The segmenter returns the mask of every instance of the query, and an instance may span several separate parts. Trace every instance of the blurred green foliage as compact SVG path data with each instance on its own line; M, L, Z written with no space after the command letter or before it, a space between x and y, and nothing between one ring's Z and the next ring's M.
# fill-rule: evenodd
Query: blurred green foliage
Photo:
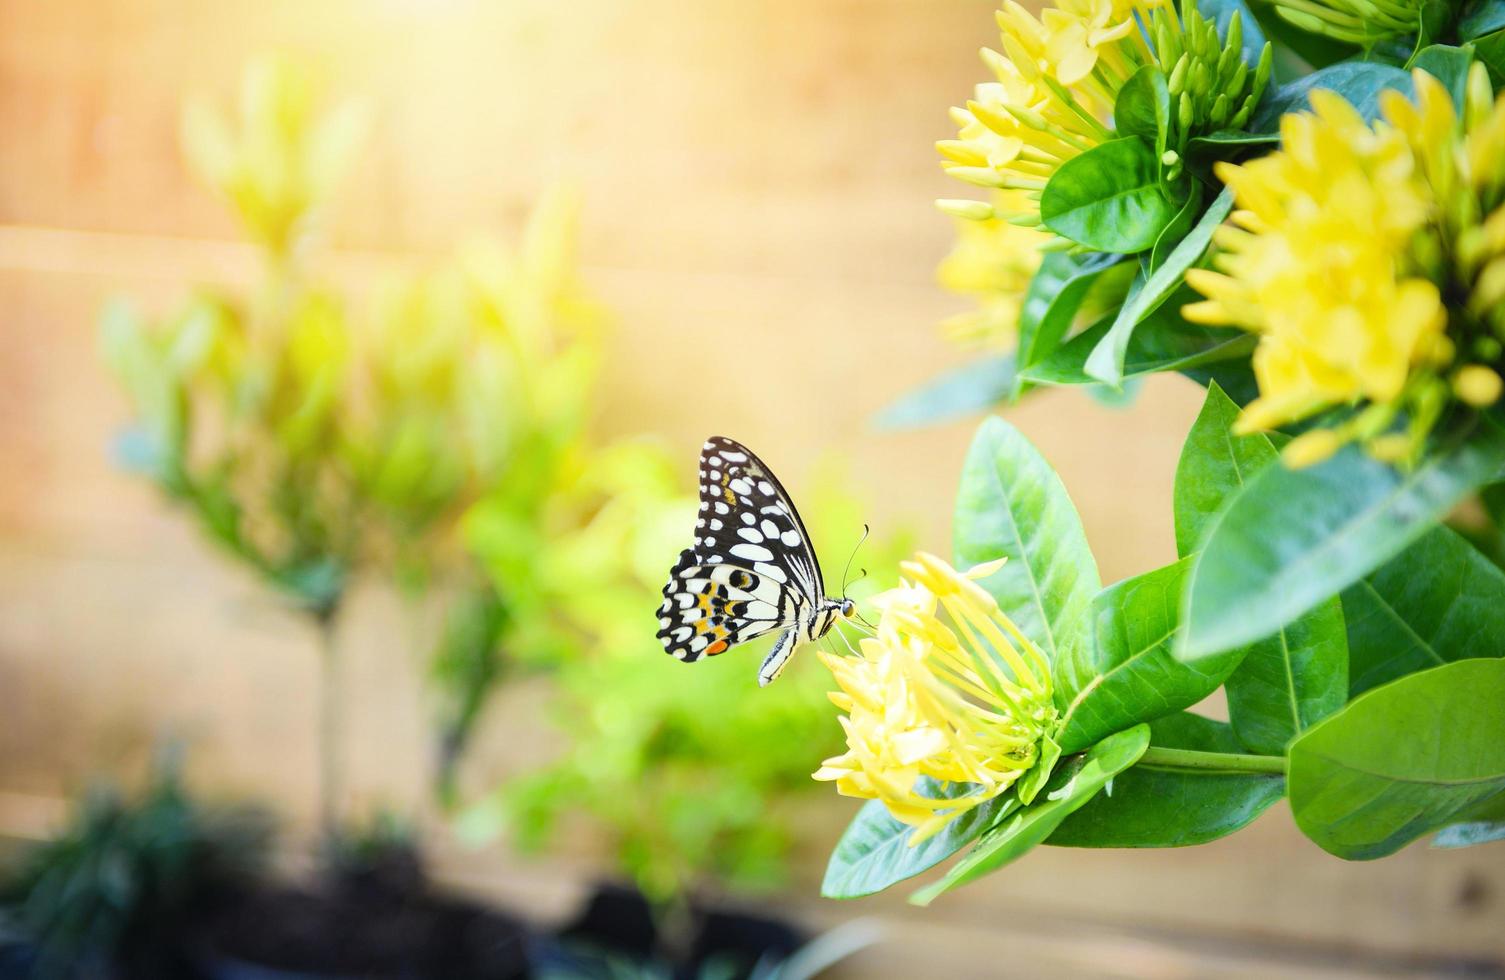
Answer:
M273 827L264 813L242 808L207 810L189 797L182 783L176 759L169 754L155 766L142 792L131 797L114 785L96 785L80 798L68 825L57 838L25 851L17 868L0 883L0 910L9 914L34 949L33 975L41 978L89 975L91 967L124 967L126 976L169 976L186 925L223 889L247 879L261 868Z
M438 267L417 275L392 274L349 296L312 260L330 200L360 148L369 113L353 102L322 111L308 77L287 62L265 58L246 69L235 117L197 100L184 111L184 150L194 170L228 205L261 254L260 276L250 289L200 288L171 315L149 320L123 300L110 304L101 321L101 348L129 395L135 420L118 444L121 461L151 477L214 540L326 627L335 617L349 585L362 572L390 577L412 595L436 587L453 600L433 655L444 764L448 770L505 665L501 649L523 651L530 662L549 663L560 644L547 620L550 593L536 586L530 568L553 536L572 527L586 455L584 440L601 360L604 316L577 282L574 260L578 199L565 188L548 192L533 211L516 249L485 238L467 242ZM464 515L483 500L477 522L507 536L518 555L512 571L479 572L459 531Z
M769 888L784 882L799 823L795 797L814 786L809 774L822 757L839 753L843 737L826 695L831 680L808 647L777 683L759 690L755 673L771 637L689 667L666 656L654 636L655 612L669 564L693 528L695 500L671 495L672 474L662 461L633 453L619 480L604 472L601 480L618 491L574 547L553 555L560 564L540 577L573 593L561 606L577 614L577 622L598 624L593 656L566 661L557 676L563 692L556 714L569 745L562 759L508 784L466 813L464 828L482 840L507 832L522 848L542 848L575 823L579 813L606 830L621 867L654 902L669 903L712 881L740 888ZM828 465L800 501L834 592L863 522L863 508ZM911 548L906 535L897 535L863 547L862 564L891 570ZM601 581L602 555L614 550L627 558L614 582ZM848 590L860 602L886 584L867 577ZM573 588L587 569L598 570L588 588Z

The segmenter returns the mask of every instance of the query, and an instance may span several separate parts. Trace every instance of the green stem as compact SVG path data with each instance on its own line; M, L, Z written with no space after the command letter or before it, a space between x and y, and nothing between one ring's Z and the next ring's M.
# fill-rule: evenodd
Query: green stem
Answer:
M1186 750L1152 746L1145 751L1138 764L1170 769L1221 772L1254 773L1278 775L1284 775L1286 770L1286 759L1282 756L1254 755Z
M325 845L332 845L339 830L339 809L343 789L338 740L341 728L340 680L335 633L335 613L333 607L317 616L320 667L319 692L318 756L319 779L318 792L320 831Z

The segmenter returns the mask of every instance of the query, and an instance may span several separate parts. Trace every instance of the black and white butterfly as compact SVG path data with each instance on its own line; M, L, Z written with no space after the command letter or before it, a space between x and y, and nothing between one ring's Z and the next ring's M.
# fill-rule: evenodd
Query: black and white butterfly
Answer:
M704 444L700 459L700 497L695 546L682 551L664 588L657 635L669 654L687 663L719 654L738 644L773 631L783 630L761 665L758 676L760 687L775 680L800 642L820 640L839 619L854 615L852 600L826 598L820 565L800 516L778 479L749 449L732 439L714 436Z

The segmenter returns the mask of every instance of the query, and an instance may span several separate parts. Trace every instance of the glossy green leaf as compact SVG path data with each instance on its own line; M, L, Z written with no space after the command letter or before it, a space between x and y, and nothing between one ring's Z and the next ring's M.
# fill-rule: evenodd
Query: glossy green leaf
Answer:
M1455 504L1476 487L1495 478L1501 467L1501 430L1486 421L1469 442L1431 456L1406 473L1373 459L1351 446L1323 463L1299 470L1274 465L1257 474L1216 518L1196 559L1189 588L1185 656L1201 656L1259 641L1322 601L1348 587L1428 531Z
M1188 151L1199 154L1210 154L1215 160L1231 148L1278 144L1280 138L1278 132L1263 132L1257 133L1240 130L1220 130L1199 137L1195 137L1188 141Z
M1095 379L1108 384L1119 384L1124 376L1127 353L1132 336L1141 322L1156 309L1182 284L1186 270L1199 260L1208 248L1214 231L1229 213L1233 202L1231 191L1225 189L1212 203L1197 224L1167 257L1163 263L1123 305L1112 326L1095 348L1086 363L1087 373Z
M1254 752L1282 754L1289 741L1306 728L1342 707L1346 700L1348 656L1342 610L1337 600L1331 598L1247 649L1241 663L1225 682L1232 726L1242 744ZM1268 435L1258 433L1240 437L1230 431L1240 409L1213 383L1185 443L1176 474L1173 496L1178 553L1192 555L1218 511L1261 471L1278 462L1278 451Z
M1114 127L1119 136L1135 136L1154 146L1167 130L1170 116L1170 98L1164 74L1155 65L1146 65L1136 70L1119 91L1114 108Z
M1005 567L979 583L995 597L1004 613L1050 658L1058 674L1090 657L1092 597L1100 589L1096 566L1079 518L1059 478L1035 448L1013 426L995 417L983 422L970 449L961 478L954 519L955 551L958 567L965 568L1007 556ZM1061 690L1058 678L1057 701L1064 701L1075 689Z
M1334 64L1266 93L1249 124L1249 132L1278 134L1280 117L1289 112L1310 110L1309 96L1314 89L1330 90L1348 101L1367 122L1379 117L1379 95L1384 89L1394 88L1409 96L1413 93L1412 80L1408 73L1394 66L1372 62L1348 61Z
M881 801L871 800L863 805L841 838L831 856L821 888L823 898L850 899L872 894L933 867L976 839L982 832L1019 804L1014 794L1005 794L977 806L958 817L935 835L912 847L907 843L914 828L893 818ZM952 798L964 795L975 788L970 784L958 783L939 784L927 777L920 777L927 784L920 791Z
M1150 248L1161 231L1175 216L1176 206L1161 193L1158 177L1158 162L1152 149L1139 139L1130 137L1103 143L1067 161L1058 168L1041 194L1040 209L1043 224L1063 237L1101 252L1132 254Z
M1015 386L1015 364L1013 356L1005 354L981 359L957 369L944 373L893 402L873 418L873 425L882 431L919 427L985 412L1010 396Z
M1102 274L1121 260L1120 256L1095 253L1079 256L1058 252L1045 254L1021 302L1018 330L1018 343L1015 356L1018 365L1028 367L1050 354L1058 347L1073 323L1090 289Z
M1288 786L1293 816L1304 833L1326 851L1348 859L1372 859L1393 853L1415 838L1453 822L1457 816L1505 789L1505 663L1503 659L1461 661L1413 674L1363 694L1342 711L1307 731L1290 748Z
M1486 799L1457 815L1457 820L1440 830L1432 842L1433 846L1447 848L1462 848L1505 839L1505 791Z
M1420 51L1413 62L1414 67L1425 71L1437 78L1449 92L1455 106L1463 105L1468 71L1473 59L1472 50L1446 45L1431 45Z
M1459 39L1463 41L1475 40L1505 29L1505 0L1485 0L1474 4L1466 15L1459 21L1457 32Z
M1180 307L1189 294L1176 296L1146 317L1135 330L1125 354L1123 377L1125 381L1154 373L1185 370L1222 361L1247 358L1252 352L1258 337L1245 331L1190 323L1180 316ZM1033 383L1051 385L1094 385L1098 383L1086 371L1086 360L1113 324L1111 317L1101 320L1064 344L1041 362L1020 372L1021 379Z
M1348 699L1348 650L1342 606L1336 597L1326 600L1279 629L1275 634L1250 646L1238 666L1225 682L1230 723L1240 742L1253 753L1283 755L1288 744L1308 728L1342 708Z
M1215 382L1209 385L1203 406L1184 443L1174 480L1173 501L1175 533L1178 554L1184 557L1196 551L1215 514L1258 473L1278 459L1278 452L1268 436L1261 433L1244 436L1233 435L1232 428L1241 408Z
M1248 824L1284 794L1284 779L1278 775L1169 768L1143 760L1113 778L1112 784L1067 818L1045 843L1075 847L1175 847L1205 843L1227 835ZM1236 754L1245 751L1227 724L1182 711L1151 722L1150 746Z
M1138 760L1149 744L1149 726L1140 725L1104 739L1082 755L1063 761L1047 784L1045 792L1031 805L1015 812L981 837L974 848L955 864L941 880L915 893L910 900L914 904L927 905L940 895L1008 864L1048 838L1064 820L1094 796L1111 780Z
M1174 219L1164 228L1150 251L1148 264L1144 268L1145 275L1151 275L1165 263L1178 245L1193 228L1202 215L1204 198L1203 186L1200 182L1192 181L1189 190Z
M1479 38L1473 42L1475 58L1485 65L1489 73L1491 81L1497 91L1505 84L1505 28Z
M1467 658L1505 656L1505 574L1453 529L1442 526L1432 529L1404 551L1342 592L1350 652L1350 694L1355 695L1416 671Z
M1095 632L1092 662L1081 665L1086 671L1070 677L1075 694L1065 712L1062 727L1055 737L1064 752L1078 751L1113 732L1187 708L1217 689L1234 669L1245 651L1234 651L1188 664L1177 660L1171 652L1181 630L1179 615L1190 560L1184 559L1173 564L1110 586L1095 597L1092 604Z

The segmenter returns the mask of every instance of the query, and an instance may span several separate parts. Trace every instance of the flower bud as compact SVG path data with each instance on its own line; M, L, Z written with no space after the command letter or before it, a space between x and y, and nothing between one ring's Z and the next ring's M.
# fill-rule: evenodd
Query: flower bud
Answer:
M1471 363L1459 369L1454 375L1452 381L1453 390L1459 399L1472 406L1480 408L1487 407L1498 401L1502 392L1502 381L1499 374L1491 368Z

